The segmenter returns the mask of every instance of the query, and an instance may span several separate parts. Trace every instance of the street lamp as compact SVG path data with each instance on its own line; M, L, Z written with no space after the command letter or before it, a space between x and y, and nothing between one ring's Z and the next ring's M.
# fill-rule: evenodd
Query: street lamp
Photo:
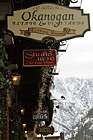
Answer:
M25 110L23 109L21 109L21 114L24 115Z
M23 124L23 128L26 128L26 124Z
M25 131L25 134L29 133L27 132L29 131Z
M18 73L13 73L12 77L12 81L14 86L15 92L15 98L16 108L18 105L18 87L20 83L21 77L22 76Z
M20 83L21 75L17 73L14 73L12 76L13 85L16 86L18 86Z

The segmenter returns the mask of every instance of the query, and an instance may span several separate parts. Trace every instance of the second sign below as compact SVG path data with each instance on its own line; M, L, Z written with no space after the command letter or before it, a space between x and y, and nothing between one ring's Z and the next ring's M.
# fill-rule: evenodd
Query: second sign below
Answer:
M24 50L23 53L23 65L24 67L33 66L52 66L56 65L56 50Z

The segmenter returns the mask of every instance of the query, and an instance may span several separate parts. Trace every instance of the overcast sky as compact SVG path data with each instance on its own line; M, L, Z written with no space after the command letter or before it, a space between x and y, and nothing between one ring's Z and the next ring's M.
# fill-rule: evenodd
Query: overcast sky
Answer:
M58 62L57 63L57 70L55 71L59 72L59 76L66 77L71 77L88 78L93 78L93 0L80 0L77 4L79 6L81 4L81 10L82 8L85 14L88 13L90 14L90 23L91 31L87 31L84 36L85 37L80 37L72 39L71 39L67 41L68 47L67 51L64 53L59 53L60 57ZM81 2L82 1L82 5Z

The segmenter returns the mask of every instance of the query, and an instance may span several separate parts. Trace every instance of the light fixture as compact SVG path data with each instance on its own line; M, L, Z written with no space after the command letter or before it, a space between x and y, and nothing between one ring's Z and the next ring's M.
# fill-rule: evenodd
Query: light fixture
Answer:
M20 84L21 75L17 73L14 73L12 76L13 85L17 86L18 85Z
M25 135L26 134L29 132L25 131Z
M21 109L21 113L23 116L24 113L24 109Z
M54 107L53 110L54 111L56 112L56 109Z
M15 76L13 76L13 81L17 81L17 77Z
M23 128L26 128L26 124L23 124Z
M13 130L10 132L13 134L16 132Z

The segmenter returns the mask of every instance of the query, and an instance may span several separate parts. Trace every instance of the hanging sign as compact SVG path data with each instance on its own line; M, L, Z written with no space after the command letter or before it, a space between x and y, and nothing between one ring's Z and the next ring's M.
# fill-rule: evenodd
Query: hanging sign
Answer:
M56 50L24 50L23 53L23 66L27 67L28 66L43 66L41 65L46 66L51 66L52 64L52 66L56 65Z
M36 113L36 111L32 113L32 121L49 121L49 117L48 108L43 108L42 111L41 109L39 113Z
M36 132L38 134L46 135L51 134L51 136L54 132L54 127L53 126L49 127L46 127L45 125L41 127L37 126L39 127L37 127Z
M83 14L83 10L78 8L73 8L65 7L61 5L46 3L47 4L42 4L27 8L28 9L16 10L18 11L13 11L13 15L8 15L7 18L7 29L13 32L14 35L22 37L34 39L38 41L44 41L47 37L51 37L55 40L53 41L58 41L58 42L62 40L73 38L77 37L84 36L84 33L90 30L89 19L89 14Z

